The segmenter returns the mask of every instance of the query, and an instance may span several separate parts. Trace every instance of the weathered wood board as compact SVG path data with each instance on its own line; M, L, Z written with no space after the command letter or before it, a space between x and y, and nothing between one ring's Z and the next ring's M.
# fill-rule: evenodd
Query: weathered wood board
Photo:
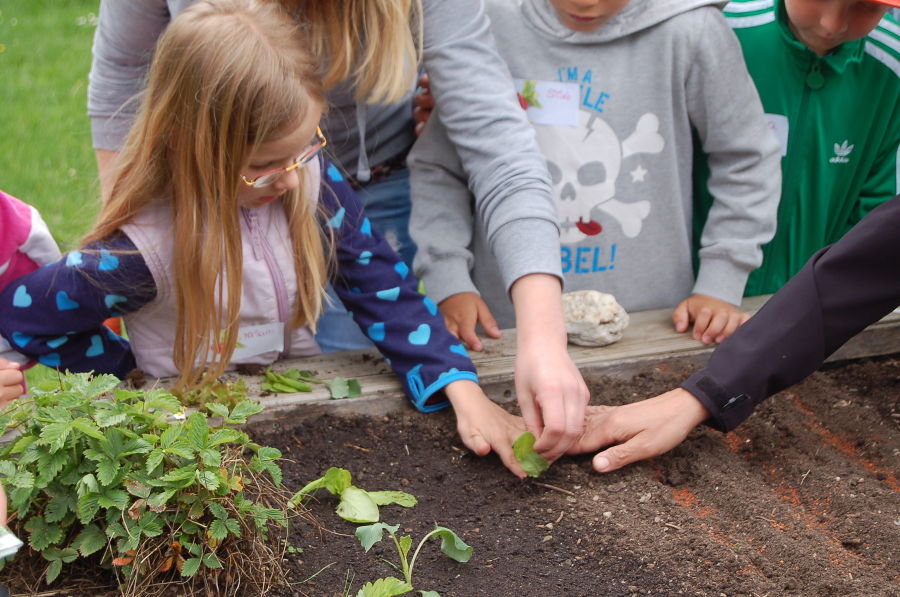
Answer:
M260 395L259 379L245 378L250 396L255 397L268 408L258 418L289 416L314 416L322 412L368 414L381 414L408 407L399 382L378 352L373 349L329 354L303 359L281 361L274 366L276 370L295 368L313 370L323 379L339 376L359 379L364 396L346 400L331 400L325 387L315 387L311 393ZM622 340L606 347L588 348L569 345L569 352L577 366L586 374L600 373L613 376L629 376L663 362L704 363L715 346L705 346L685 334L676 334L671 322L671 309L631 313L631 320ZM513 392L505 393L514 377L516 330L504 330L501 340L486 339L484 353L470 353L477 367L481 384L492 397L499 401L516 399ZM900 353L900 308L856 336L828 360L837 360ZM755 312L766 302L766 296L746 298L742 306L746 312Z

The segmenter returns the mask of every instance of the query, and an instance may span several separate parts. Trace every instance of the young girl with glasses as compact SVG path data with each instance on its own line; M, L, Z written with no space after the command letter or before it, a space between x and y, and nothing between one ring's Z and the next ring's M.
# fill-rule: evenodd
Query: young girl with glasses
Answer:
M496 450L510 471L525 476L512 454L512 440L525 426L484 396L464 347L447 331L434 303L416 292L417 280L369 222L349 185L319 152L328 143L318 127L324 108L324 92L316 64L296 23L273 2L221 0L194 4L172 21L157 44L140 113L124 145L109 198L81 249L15 282L0 297L0 331L19 351L51 367L124 376L136 366L154 377L177 376L176 388L187 389L211 381L236 364L269 364L278 359L319 353L312 331L323 308L324 287L330 281L358 324L386 357L417 409L430 412L452 402L463 442L479 455ZM130 338L126 340L102 327L104 318L123 314Z

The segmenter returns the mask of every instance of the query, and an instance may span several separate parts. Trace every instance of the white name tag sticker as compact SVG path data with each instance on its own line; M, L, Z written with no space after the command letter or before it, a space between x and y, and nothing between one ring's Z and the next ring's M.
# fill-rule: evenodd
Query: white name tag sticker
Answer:
M786 157L788 146L789 122L786 116L766 113L765 116L768 126L774 133L780 144L782 151L781 155Z
M245 359L269 352L276 351L280 352L284 350L284 323L280 322L240 327L238 335L238 342L231 360L238 362Z
M555 126L578 126L579 120L580 85L576 83L569 83L515 79L520 104L527 107L525 112L528 118L532 123Z

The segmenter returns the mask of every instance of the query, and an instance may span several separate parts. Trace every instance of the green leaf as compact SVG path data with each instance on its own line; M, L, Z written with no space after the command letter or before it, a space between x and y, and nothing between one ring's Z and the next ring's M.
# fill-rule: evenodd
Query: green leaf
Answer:
M260 447L257 453L257 457L261 460L275 460L280 459L282 455L281 451L276 448L272 447L267 447L263 446L265 447Z
M158 511L162 510L170 499L175 495L176 491L175 489L171 489L158 494L155 494L148 499L148 506L152 509Z
M400 537L399 541L401 560L406 560L408 554L412 546L412 539L409 535L405 535Z
M106 546L107 542L107 537L96 524L90 524L85 526L72 543L72 547L76 548L83 556L88 556L98 551Z
M79 375L77 380L73 380L72 386L72 390L77 393L86 398L94 398L112 390L120 383L119 379L110 374L96 375L85 374L84 376Z
M160 478L162 481L174 483L178 483L193 480L197 470L197 465L193 464L188 466L173 470Z
M435 591L429 591L421 590L417 592L420 593L421 597L440 597L439 593Z
M130 494L140 498L149 498L152 490L150 486L145 483L131 479L125 479L124 484L125 488Z
M52 452L62 449L71 429L70 423L51 423L44 425L40 433L41 443L50 446Z
M90 420L84 417L78 417L72 421L71 426L86 435L101 440L105 438L103 434L95 424Z
M44 550L41 555L49 561L59 560L65 563L72 563L78 556L78 552L72 548L68 547L66 548L48 548Z
M187 439L191 450L197 452L207 447L207 442L209 434L209 428L204 414L196 412L188 417L184 424L185 426Z
M215 518L220 519L224 519L228 518L228 513L226 509L219 503L215 501L210 501L206 506L209 511Z
M378 579L374 582L368 582L357 592L357 597L392 597L405 594L412 590L412 586L402 580L392 577L386 577L388 578Z
M100 497L98 493L87 493L78 499L77 512L79 520L82 524L86 524L92 520L99 510L100 507L99 502Z
M323 478L325 488L334 495L340 495L344 490L352 485L352 477L350 471L346 469L335 467L331 467L326 472Z
M208 552L202 556L203 564L209 568L213 569L217 569L222 568L222 564L216 555L212 552Z
M216 403L212 402L205 403L205 408L214 416L222 417L223 419L228 417L229 411L228 407L223 404Z
M336 399L355 398L361 396L361 387L358 379L348 379L340 377L335 377L327 383L332 399Z
M128 419L128 415L124 412L113 410L103 410L93 414L93 419L100 428L104 428L118 425L124 422Z
M469 561L474 552L473 548L465 543L456 533L446 527L436 526L432 536L438 536L442 538L441 547L442 552L455 561L464 563Z
M103 486L109 486L115 478L120 468L120 463L116 461L105 458L97 462L97 478Z
M399 525L389 525L385 523L377 523L358 527L354 533L359 540L365 552L368 552L372 546L382 540L384 531L387 531L395 535L399 528Z
M408 508L417 505L417 499L412 495L408 493L400 491L368 491L369 496L376 504L380 506L392 504L396 504Z
M30 488L34 487L35 479L33 473L24 470L19 472L13 477L11 485L18 488Z
M78 481L76 487L79 497L81 497L88 493L99 493L99 485L96 478L93 474L86 474Z
M41 551L51 545L59 542L63 536L63 532L61 526L54 524L48 524L42 516L33 516L25 523L24 527L29 533L29 543L36 551Z
M215 491L218 488L220 484L218 476L214 472L207 470L197 471L197 481L207 489L211 491Z
M246 422L247 418L262 411L264 407L260 404L246 400L237 404L231 412L229 416L229 422L241 424Z
M185 560L181 572L182 576L187 577L191 577L195 575L199 568L201 564L201 560L198 556L193 558L189 558Z
M232 518L226 518L224 522L229 532L237 537L241 537L241 530L238 521Z
M9 460L2 460L0 463L0 476L8 478L14 476L16 472L16 464Z
M53 582L59 575L62 569L62 561L57 559L52 561L48 567L46 574L46 580L48 584Z
M99 505L104 508L117 508L124 511L128 505L129 497L125 491L118 489L105 488L101 493L98 499Z
M162 389L148 391L145 395L145 404L146 408L156 410L162 410L172 414L182 412L183 407L178 399L170 393Z
M213 447L225 443L239 443L246 435L234 429L228 428L224 428L216 431L212 434L208 442L209 447Z
M528 476L533 477L538 477L546 471L550 466L548 462L533 449L536 440L534 435L530 432L526 431L516 439L513 445L514 454L517 459Z
M223 521L217 519L212 522L209 527L209 532L211 537L216 540L220 541L224 539L228 535L228 531L227 527Z
M47 453L41 454L38 460L37 465L39 476L38 485L45 486L55 479L57 475L65 466L69 459L69 453L62 451Z
M201 460L206 466L215 467L219 467L221 464L221 454L217 450L210 448L206 448L198 452Z
M379 520L379 508L366 491L352 486L345 489L340 496L340 502L336 510L336 514L347 521L355 523L373 523Z
M140 529L144 536L149 537L156 537L163 533L163 527L159 516L153 512L145 512L141 517L139 521Z
M52 523L61 521L69 511L74 512L77 507L77 503L73 495L69 493L63 493L50 499L45 508L44 513L46 521Z

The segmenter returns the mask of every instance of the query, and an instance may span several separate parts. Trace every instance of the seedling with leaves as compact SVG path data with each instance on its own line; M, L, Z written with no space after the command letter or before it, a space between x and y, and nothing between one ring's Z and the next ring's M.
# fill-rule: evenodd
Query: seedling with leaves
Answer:
M116 378L108 375L66 374L55 384L41 384L31 396L16 401L0 415L0 430L18 429L20 436L0 450L0 476L8 490L15 531L49 562L44 576L48 583L56 580L66 563L91 555L123 576L122 590L125 595L143 593L142 583L159 582L158 574L175 570L183 577L196 577L201 584L225 567L236 588L260 583L260 570L254 570L253 561L280 561L280 537L274 537L275 527L286 525L286 495L277 487L281 484L280 451L252 443L246 433L232 427L263 409L260 405L243 400L232 407L210 403L206 406L224 419L220 427L210 428L205 413L194 413L182 420L171 419L184 408L175 396L162 388L144 391L120 389ZM279 574L276 565L267 567L265 585L272 583L271 574Z
M332 399L354 398L361 396L361 387L359 381L355 379L348 379L341 377L336 377L327 382L318 378L310 371L291 369L287 369L279 373L268 368L265 373L265 377L261 385L261 390L277 393L311 392L313 387L309 384L317 384L326 385L329 389Z
M441 537L441 551L455 561L465 563L471 559L474 549L463 541L456 533L445 527L437 526L421 539L410 559L409 555L412 545L412 537L408 535L396 536L400 525L389 525L382 522L356 528L356 535L367 554L372 546L382 540L385 530L393 541L399 556L399 565L393 565L403 573L403 580L393 577L382 578L365 584L357 594L357 597L391 597L405 594L413 590L413 571L418 555L429 538ZM440 597L436 591L420 591L418 592L424 597Z
M513 444L514 455L521 465L526 474L531 477L538 477L548 470L550 465L543 457L534 450L536 439L534 435L530 432L526 431L515 440Z
M357 523L373 523L378 521L380 517L379 506L394 504L409 508L416 505L417 501L413 495L400 491L368 491L352 485L352 476L348 470L336 467L330 467L325 475L307 484L291 498L290 504L294 506L301 504L304 498L321 488L325 489L333 495L339 496L340 501L336 509L337 515L350 522Z

